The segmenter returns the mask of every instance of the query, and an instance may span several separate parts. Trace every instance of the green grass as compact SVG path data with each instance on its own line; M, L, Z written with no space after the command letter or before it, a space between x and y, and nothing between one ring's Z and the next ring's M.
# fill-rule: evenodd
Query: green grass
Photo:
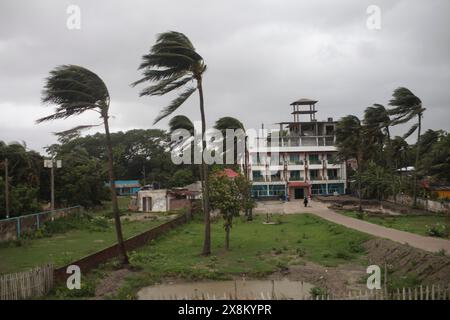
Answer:
M41 265L52 262L58 267L105 248L116 243L116 237L114 223L110 220L106 229L102 230L89 230L85 228L78 228L70 230L64 233L58 233L54 234L50 237L37 238L30 240L25 240L21 241L18 247L14 241L8 244L3 243L0 247L0 274L27 270L35 266ZM160 221L143 220L137 221L128 221L127 217L123 217L122 225L124 237L128 238L143 232L164 222ZM103 215L109 212L109 203L105 203L104 209L88 212L94 216L98 216ZM124 210L128 204L128 197L119 197L119 209Z
M427 230L427 226L430 226L436 223L444 224L450 227L450 217L442 215L424 215L418 216L414 215L402 216L377 217L370 215L365 214L363 219L366 221L386 227L409 232L414 233L421 235L428 236ZM345 215L350 217L357 218L357 212L350 211L352 212L341 212Z
M307 260L326 266L334 266L349 262L365 264L366 260L362 244L371 236L333 224L311 215L304 214L283 216L281 225L263 225L264 217L258 216L251 222L247 222L240 218L236 218L231 232L231 248L229 252L224 249L224 236L223 223L221 219L212 224L212 255L208 257L200 256L204 232L202 220L197 219L168 233L145 247L130 253L130 260L132 264L142 271L127 279L126 284L123 289L119 291L118 297L124 298L131 297L136 290L144 285L153 283L165 277L174 276L185 279L227 279L233 275L262 276L275 271L284 269L291 265L303 263Z

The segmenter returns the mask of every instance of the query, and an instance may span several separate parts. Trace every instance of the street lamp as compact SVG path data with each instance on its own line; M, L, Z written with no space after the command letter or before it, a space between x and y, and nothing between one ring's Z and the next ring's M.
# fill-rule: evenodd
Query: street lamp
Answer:
M54 168L61 168L62 166L62 161L60 160L52 159L50 160L44 160L44 167L46 168L50 168L51 170L51 211L54 211L55 209L55 195L54 176L55 178Z

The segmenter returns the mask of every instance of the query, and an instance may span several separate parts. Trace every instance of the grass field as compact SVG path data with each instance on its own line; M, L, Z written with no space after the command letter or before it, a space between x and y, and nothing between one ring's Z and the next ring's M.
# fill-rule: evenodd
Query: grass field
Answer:
M51 262L56 266L60 266L102 249L114 244L116 239L114 223L110 220L106 228L99 230L92 230L86 228L70 230L64 233L58 233L54 234L50 237L44 237L36 239L21 241L18 247L15 242L0 245L0 274L27 270L33 267ZM128 238L145 231L164 222L165 221L152 221L148 220L132 221L128 221L124 216L122 224L124 237ZM106 214L111 211L106 203L104 209L98 210L94 212L89 212L94 216L98 216ZM125 209L128 203L128 198L120 198L120 203L121 211Z
M204 257L200 255L202 246L203 234L203 224L201 220L197 219L172 231L145 247L130 253L130 262L141 271L127 279L126 285L120 292L121 297L126 297L137 288L159 281L161 278L173 276L185 279L225 279L233 275L244 274L257 277L279 270L286 269L289 265L302 263L307 260L326 266L333 266L351 262L365 264L365 255L361 244L371 238L368 235L333 224L311 215L304 214L283 216L281 225L263 225L264 217L258 216L251 222L247 222L240 218L236 218L231 233L231 249L227 252L224 248L224 236L223 223L221 219L212 224L212 256Z
M426 236L428 236L427 227L432 225L438 223L446 225L450 228L450 216L439 215L413 216L414 215L404 216L376 217L372 215L364 215L364 220L369 222L390 228L401 230ZM357 212L350 211L352 212L341 212L345 215L355 218L357 218Z

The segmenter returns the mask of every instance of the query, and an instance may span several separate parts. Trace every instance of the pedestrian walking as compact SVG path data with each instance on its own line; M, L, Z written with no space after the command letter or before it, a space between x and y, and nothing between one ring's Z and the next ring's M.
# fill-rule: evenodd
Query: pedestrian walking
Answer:
M308 205L308 199L305 195L304 199L303 203L304 201L304 207L307 207Z

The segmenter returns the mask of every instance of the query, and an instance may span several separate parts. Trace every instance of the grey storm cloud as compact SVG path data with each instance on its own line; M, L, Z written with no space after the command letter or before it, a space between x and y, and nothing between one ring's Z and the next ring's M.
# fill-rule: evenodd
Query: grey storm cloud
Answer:
M340 117L350 113L361 116L365 108L374 103L387 104L394 88L404 85L420 96L427 108L424 121L425 128L449 130L450 45L449 0L350 0L286 1L274 0L232 1L228 0L152 1L112 1L62 0L45 1L2 0L0 6L0 141L25 141L29 147L41 151L43 147L57 141L52 132L64 130L78 124L99 122L95 113L67 120L38 125L33 121L52 111L52 107L41 105L40 97L45 78L50 70L59 64L80 64L99 74L107 84L111 95L112 129L116 131L134 128L150 128L159 110L169 102L171 97L138 97L139 89L129 85L141 76L137 69L142 55L148 51L158 33L170 30L180 31L189 36L209 67L204 79L207 118L210 125L221 116L236 116L248 127L254 128L290 119L290 102L301 97L318 98L319 118ZM381 30L369 30L366 26L368 5L377 5L381 10ZM65 26L69 16L66 12L68 5L78 5L81 11L81 30L70 30ZM177 111L199 121L198 98L193 97ZM164 129L168 121L163 121L156 127Z

